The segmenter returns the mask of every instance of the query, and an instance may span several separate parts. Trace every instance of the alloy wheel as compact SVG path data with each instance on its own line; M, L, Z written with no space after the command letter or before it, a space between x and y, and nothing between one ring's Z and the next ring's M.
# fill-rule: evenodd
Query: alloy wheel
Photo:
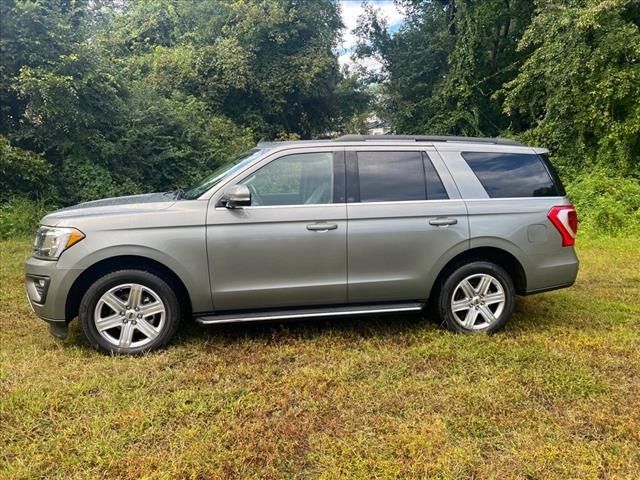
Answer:
M96 305L94 313L94 324L101 337L111 344L119 348L134 348L143 347L154 341L162 332L166 318L166 306L158 294L148 287L137 283L128 283L116 286L110 289L101 296Z
M494 276L484 273L470 275L459 282L453 292L450 305L451 311L456 322L465 329L472 330L484 330L497 321L505 308L506 296L502 285Z

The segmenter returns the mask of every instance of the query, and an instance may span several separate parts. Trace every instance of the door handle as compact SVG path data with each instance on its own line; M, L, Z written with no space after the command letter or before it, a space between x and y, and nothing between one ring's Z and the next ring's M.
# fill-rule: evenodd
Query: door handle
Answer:
M457 219L451 218L437 218L429 220L429 224L435 226L447 226L454 225L458 223Z
M308 231L325 232L330 230L334 230L338 228L338 225L334 223L330 223L320 222L318 223L308 224L306 227Z

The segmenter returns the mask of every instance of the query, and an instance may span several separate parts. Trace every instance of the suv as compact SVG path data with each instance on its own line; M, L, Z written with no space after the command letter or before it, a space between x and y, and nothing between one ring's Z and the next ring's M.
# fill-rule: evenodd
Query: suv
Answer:
M89 344L104 351L133 354L154 349L169 342L183 317L194 317L200 324L210 324L392 312L419 311L430 304L443 325L457 332L494 332L503 326L514 310L515 297L573 285L579 265L573 248L578 217L544 151L509 140L459 137L346 135L335 140L264 143L222 166L200 184L190 189L93 201L53 212L43 218L36 234L33 256L26 262L26 288L31 306L57 337L65 337L68 323L77 316Z

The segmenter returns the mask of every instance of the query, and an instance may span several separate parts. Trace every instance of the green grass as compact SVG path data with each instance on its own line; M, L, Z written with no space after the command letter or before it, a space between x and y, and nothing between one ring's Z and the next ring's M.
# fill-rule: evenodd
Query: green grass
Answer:
M22 286L22 264L28 253L28 241L1 242L1 381L0 476L7 478L313 478L494 478L561 479L640 478L640 242L636 239L590 239L580 243L581 270L577 284L571 289L519 299L514 317L503 332L492 337L453 335L413 316L354 319L267 325L211 327L186 326L169 349L137 358L107 357L85 347L75 322L65 343L48 336L46 325L29 312Z

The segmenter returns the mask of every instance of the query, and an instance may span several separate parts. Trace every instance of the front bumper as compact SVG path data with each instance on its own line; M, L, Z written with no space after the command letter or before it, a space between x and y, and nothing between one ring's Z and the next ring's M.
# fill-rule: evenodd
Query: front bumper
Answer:
M57 261L43 260L32 257L27 260L25 267L25 286L27 297L32 309L37 316L49 322L64 323L68 320L66 316L66 303L69 292L73 284L82 272L82 269L61 269Z

